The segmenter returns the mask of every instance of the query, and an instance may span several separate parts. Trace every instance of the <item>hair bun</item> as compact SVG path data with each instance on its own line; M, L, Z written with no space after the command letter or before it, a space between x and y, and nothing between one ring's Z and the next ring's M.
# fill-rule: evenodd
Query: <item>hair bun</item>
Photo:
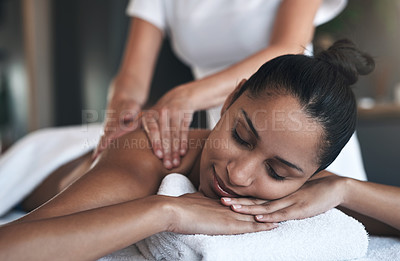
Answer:
M316 59L327 62L339 70L344 76L347 80L348 84L351 85L355 83L358 79L358 75L364 75L368 74L374 70L375 64L373 58L369 55L357 49L354 43L347 39L343 39L335 42L330 48L326 50L321 52L315 56Z

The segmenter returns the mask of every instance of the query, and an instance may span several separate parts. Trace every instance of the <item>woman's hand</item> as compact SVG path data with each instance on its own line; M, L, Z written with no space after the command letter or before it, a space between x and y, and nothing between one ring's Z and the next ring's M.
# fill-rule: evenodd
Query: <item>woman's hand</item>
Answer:
M271 201L243 198L222 198L221 201L225 206L231 206L232 210L239 213L254 215L256 220L260 222L279 222L294 219L302 219L314 216L322 213L337 206L343 202L343 198L345 194L345 187L343 182L345 178L334 175L330 175L306 182L299 190L283 198Z
M141 109L141 105L136 101L132 99L114 99L110 101L106 114L104 128L104 133L101 138L99 143L93 154L93 158L96 158L112 141L121 136L138 128L140 123L138 116Z
M172 200L172 205L170 205L173 213L172 223L168 231L184 234L206 234L210 235L233 234L237 234L253 232L270 230L277 227L277 224L269 223L260 223L255 220L253 215L242 214L231 211L229 207L224 206L217 200L215 200L205 197L201 192L191 194L187 194Z
M154 154L161 159L163 159L164 166L168 169L180 166L180 157L185 155L188 149L188 135L189 127L193 117L194 109L191 105L193 102L188 95L184 87L176 87L167 93L157 102L155 106L150 109L143 112L142 123L145 131L151 143Z

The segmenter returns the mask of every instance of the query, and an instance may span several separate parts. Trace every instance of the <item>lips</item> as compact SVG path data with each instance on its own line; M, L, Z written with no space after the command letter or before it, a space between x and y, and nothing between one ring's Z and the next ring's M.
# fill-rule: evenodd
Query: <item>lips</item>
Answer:
M214 189L217 195L221 196L222 197L239 197L239 195L238 195L231 190L227 188L224 184L219 178L216 174L214 166L213 167L214 171L213 184Z

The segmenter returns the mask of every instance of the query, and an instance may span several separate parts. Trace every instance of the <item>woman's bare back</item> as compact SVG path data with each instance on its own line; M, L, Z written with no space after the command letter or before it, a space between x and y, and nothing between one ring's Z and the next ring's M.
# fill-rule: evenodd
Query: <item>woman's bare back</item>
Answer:
M50 175L24 202L23 206L28 210L33 209L47 200L52 199L26 216L22 220L32 220L40 218L59 216L118 203L155 194L163 177L168 174L176 172L184 174L190 177L195 185L198 181L198 166L201 150L208 135L209 130L191 130L189 136L189 144L196 144L196 146L190 146L187 154L182 160L181 165L177 168L169 170L163 167L161 160L154 156L147 138L144 132L140 130L128 134L120 138L101 155L98 161L91 167L92 162L90 154L86 154L62 166ZM52 198L57 193L58 195Z

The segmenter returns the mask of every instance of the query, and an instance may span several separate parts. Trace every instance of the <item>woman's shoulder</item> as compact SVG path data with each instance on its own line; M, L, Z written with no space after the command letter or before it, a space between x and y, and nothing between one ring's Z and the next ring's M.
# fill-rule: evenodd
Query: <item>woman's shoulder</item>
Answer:
M137 130L129 133L113 141L105 151L102 156L103 160L111 163L109 164L117 165L126 169L138 171L140 169L144 171L148 171L160 173L163 176L170 173L176 173L187 174L191 171L196 160L200 154L210 132L210 130L200 129L190 129L188 137L188 150L185 156L181 158L181 163L179 167L167 170L163 165L161 160L155 156L152 150L151 144L146 134L143 130Z

